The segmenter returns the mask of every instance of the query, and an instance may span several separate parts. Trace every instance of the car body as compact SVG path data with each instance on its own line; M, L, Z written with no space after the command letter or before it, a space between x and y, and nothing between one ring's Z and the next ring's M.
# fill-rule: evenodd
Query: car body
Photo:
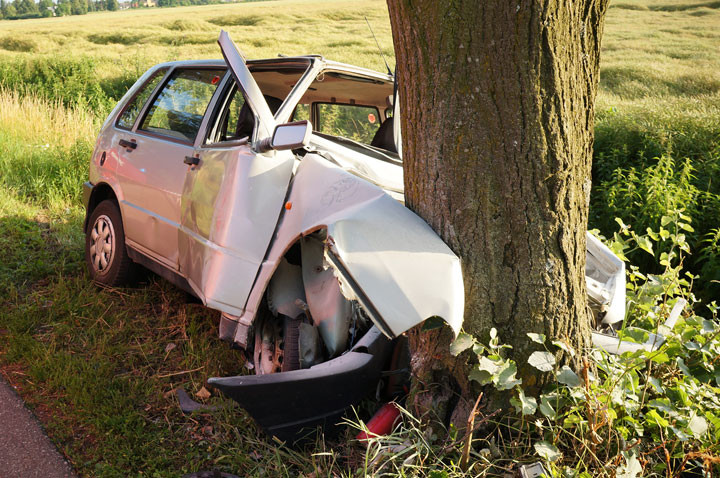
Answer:
M294 439L304 426L333 423L346 409L376 387L391 354L394 338L430 317L442 317L457 334L463 322L464 292L460 260L426 223L403 205L403 182L397 100L392 76L311 56L246 61L224 31L218 40L225 60L171 62L157 65L146 72L121 100L103 124L90 165L89 181L85 184L86 224L86 258L92 278L111 285L125 280L133 263L140 263L199 298L204 304L221 312L219 336L247 350L257 373L253 376L214 378L208 381L244 406L267 432L284 439ZM595 280L602 308L619 298L615 272L600 268Z

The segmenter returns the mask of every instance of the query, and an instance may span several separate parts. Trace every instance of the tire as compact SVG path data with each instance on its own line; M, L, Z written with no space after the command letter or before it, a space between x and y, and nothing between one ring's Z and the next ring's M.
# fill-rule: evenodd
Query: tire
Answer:
M303 315L295 319L280 314L277 318L268 313L256 319L253 355L254 369L256 375L262 375L296 370L300 368L299 353L299 328Z
M300 368L299 353L299 326L304 315L302 315L295 319L288 317L284 317L283 330L283 336L284 350L282 368L282 372L296 370Z
M85 259L89 274L92 280L101 284L109 286L119 286L127 283L131 277L133 264L127 252L123 227L120 210L116 202L112 200L104 200L93 210L89 220L85 243Z

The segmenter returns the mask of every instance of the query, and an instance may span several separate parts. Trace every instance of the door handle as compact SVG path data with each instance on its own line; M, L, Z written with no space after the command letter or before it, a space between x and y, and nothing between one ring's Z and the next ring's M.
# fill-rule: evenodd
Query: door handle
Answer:
M184 163L187 165L191 166L195 166L199 164L199 158L197 157L190 156L186 156L184 160Z
M137 143L134 141L129 141L122 139L120 140L119 141L119 145L124 148L133 149L133 150L137 148Z

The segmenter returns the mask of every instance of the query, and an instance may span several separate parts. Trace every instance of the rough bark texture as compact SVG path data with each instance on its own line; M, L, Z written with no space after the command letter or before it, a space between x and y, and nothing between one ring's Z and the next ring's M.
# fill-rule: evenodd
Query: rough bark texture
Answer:
M482 338L494 326L503 342L511 344L525 386L539 387L544 379L524 361L538 347L526 337L527 332L540 332L551 338L565 337L580 350L589 342L590 318L587 311L584 275L595 95L597 86L601 32L608 0L388 0L399 76L407 205L425 219L462 259L466 293L465 330ZM449 333L413 331L409 334L414 352L413 369L421 385L443 380L462 390L468 400L468 384L447 352ZM424 408L437 401L437 392L432 390L424 404L417 394L415 405Z

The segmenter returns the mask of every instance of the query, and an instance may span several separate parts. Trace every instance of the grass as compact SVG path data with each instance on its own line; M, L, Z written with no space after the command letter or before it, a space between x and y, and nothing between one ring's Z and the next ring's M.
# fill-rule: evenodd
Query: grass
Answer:
M84 269L80 186L87 174L87 162L100 123L117 100L148 66L166 60L221 57L215 41L220 28L227 29L249 58L312 53L384 71L383 63L364 22L367 15L387 57L393 57L390 27L384 0L325 2L317 0L284 0L266 2L95 13L90 15L0 22L0 151L0 323L0 369L40 417L53 440L83 476L176 476L183 472L212 468L254 476L351 475L363 451L344 443L346 436L300 452L277 446L258 432L247 414L216 395L208 401L225 406L217 412L182 416L170 391L179 386L196 393L209 376L243 373L243 357L217 338L217 314L187 300L187 295L149 274L135 289L99 289L88 282ZM614 231L613 216L631 217L625 222L652 227L669 205L660 199L648 207L621 186L649 187L642 179L656 173L688 198L681 205L691 207L698 245L717 237L705 250L714 252L696 267L720 262L717 231L720 203L716 201L720 160L720 4L694 0L623 0L611 4L605 28L597 121L593 200L594 226ZM693 167L690 175L681 174L686 163ZM638 180L628 181L632 168Z

